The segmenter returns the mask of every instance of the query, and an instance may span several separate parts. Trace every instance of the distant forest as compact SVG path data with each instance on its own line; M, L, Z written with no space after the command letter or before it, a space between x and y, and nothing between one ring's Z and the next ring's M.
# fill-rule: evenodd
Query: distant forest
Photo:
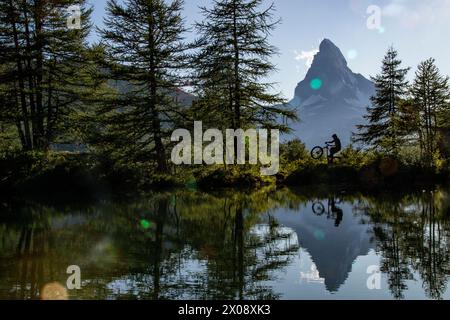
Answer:
M376 87L376 93L367 109L366 123L355 128L354 145L342 151L340 161L331 168L323 161L314 161L299 139L281 145L282 172L275 178L260 177L258 168L250 166L216 166L176 167L169 161L173 144L169 138L176 128L193 128L193 121L202 121L205 127L222 129L255 128L279 129L284 134L291 130L282 119L297 121L297 113L266 80L269 74L277 70L270 60L278 51L269 41L270 35L279 22L274 5L264 6L262 0L217 0L200 10L204 18L190 27L184 22L182 0L145 0L108 1L104 26L100 29L94 27L90 21L92 10L85 0L3 0L0 5L0 187L9 188L24 187L34 191L44 184L58 188L61 181L76 181L82 190L86 181L104 182L116 186L151 186L201 184L208 186L219 185L257 185L277 182L294 184L326 181L331 177L347 177L354 182L378 185L380 177L389 179L400 174L410 177L411 172L448 178L450 169L450 99L449 78L441 73L432 58L420 63L410 84L405 78L409 68L403 66L395 48L389 48L382 62L380 73L372 78ZM68 28L69 13L66 8L75 5L81 8L80 28ZM99 43L90 44L87 35L96 31L100 37ZM188 31L197 34L196 41L186 41ZM193 88L191 93L182 92L183 87Z

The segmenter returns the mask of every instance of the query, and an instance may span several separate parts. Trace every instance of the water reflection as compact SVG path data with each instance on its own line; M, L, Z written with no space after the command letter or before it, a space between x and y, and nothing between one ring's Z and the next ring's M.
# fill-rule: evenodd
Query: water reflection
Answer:
M407 288L406 281L414 278L413 271L418 273L423 282L423 288L428 298L440 299L446 290L449 274L449 207L448 195L441 192L426 192L420 197L407 197L400 203L389 202L379 203L366 208L367 212L373 217L375 232L378 240L377 247L382 255L381 270L388 275L389 288L395 298L404 298L404 293Z
M331 218L335 220L335 227L339 227L343 219L343 211L338 205L341 201L334 196L330 196L332 197L327 200L327 209L325 209L325 207L323 203L319 201L313 203L312 208L313 212L317 215L320 216L324 214L326 211L327 215L327 219L331 219Z
M286 189L282 190L262 190L253 193L223 192L218 195L189 191L150 195L141 199L126 202L106 201L93 205L55 206L32 203L0 203L0 299L41 299L44 286L56 283L65 284L67 279L66 268L71 265L81 266L83 289L67 291L70 299L237 299L382 298L407 299L412 298L449 299L449 219L450 198L447 192L437 191L403 195L382 195L372 196L325 193L311 195ZM384 276L381 290L371 291L366 287L368 265L378 264Z
M279 210L275 216L280 223L293 229L299 237L300 242L300 246L308 252L321 277L324 278L326 289L331 292L337 292L342 284L343 285L352 269L353 262L360 256L367 255L370 249L375 247L371 224L364 223L364 217L356 218L353 209L353 203L341 203L339 208L337 205L335 196L327 200L328 204L327 209L321 210L317 204L323 202L315 202L310 208L307 204L302 207L295 210Z

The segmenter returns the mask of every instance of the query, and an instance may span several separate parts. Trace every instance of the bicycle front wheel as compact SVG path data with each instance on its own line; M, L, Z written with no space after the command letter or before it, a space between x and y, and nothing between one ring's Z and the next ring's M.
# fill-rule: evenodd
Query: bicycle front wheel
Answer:
M313 204L312 209L315 215L320 216L324 214L325 213L325 209L324 205L320 202L318 201Z
M322 157L324 153L324 149L322 147L318 146L316 147L314 147L311 152L311 157L316 160L318 160Z

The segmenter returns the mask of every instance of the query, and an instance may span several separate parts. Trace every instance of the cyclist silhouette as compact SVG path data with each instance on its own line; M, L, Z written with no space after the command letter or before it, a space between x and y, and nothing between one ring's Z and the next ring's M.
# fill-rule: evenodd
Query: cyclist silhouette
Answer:
M335 219L335 226L338 227L339 227L343 219L343 210L339 207L336 205L336 201L333 197L331 200L331 211Z
M334 158L334 156L342 150L342 145L340 140L336 133L332 136L333 140L332 141L325 143L330 147L331 147L329 151L329 161L332 165Z
M344 216L343 217L344 212L343 211L338 205L339 202L340 204L340 200L335 198L336 197L332 196L328 198L328 204L326 209L322 202L318 201L313 204L312 209L313 213L318 216L322 216L325 213L327 213L327 219L334 219L335 221L335 227L339 227L341 224L343 220Z

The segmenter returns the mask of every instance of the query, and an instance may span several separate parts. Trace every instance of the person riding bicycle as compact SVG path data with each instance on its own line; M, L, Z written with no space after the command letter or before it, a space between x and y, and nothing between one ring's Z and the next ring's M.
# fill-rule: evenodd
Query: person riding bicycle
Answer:
M331 147L329 151L329 160L332 165L334 158L334 156L342 150L342 145L340 140L336 133L332 136L333 140L332 141L325 143L330 147Z

